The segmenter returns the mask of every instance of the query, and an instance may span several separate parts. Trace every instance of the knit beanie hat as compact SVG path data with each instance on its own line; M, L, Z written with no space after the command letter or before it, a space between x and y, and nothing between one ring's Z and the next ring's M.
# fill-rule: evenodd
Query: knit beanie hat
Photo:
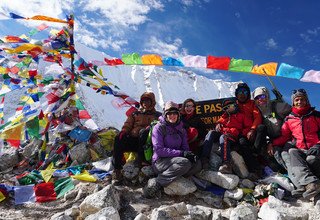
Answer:
M305 97L308 105L309 103L310 105L309 101L308 96L305 90L303 89L299 89L297 90L293 90L292 93L291 98L292 102L292 106L294 106L294 102L293 104L295 98L298 97Z
M179 114L179 106L178 104L173 102L174 101L169 101L165 103L164 109L164 113L165 115L169 112L178 112Z
M270 97L268 89L265 87L257 87L252 93L252 97L254 100L257 96L262 95L266 95L268 100L269 100Z
M235 91L235 96L237 96L237 95L241 89L245 89L248 93L248 100L250 97L250 89L246 83L239 83L237 86L236 90Z

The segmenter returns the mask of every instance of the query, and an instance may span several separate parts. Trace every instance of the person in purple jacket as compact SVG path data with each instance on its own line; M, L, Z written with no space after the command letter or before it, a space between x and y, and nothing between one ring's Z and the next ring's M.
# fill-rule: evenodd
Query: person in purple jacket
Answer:
M152 164L153 169L157 175L157 177L149 180L147 186L143 188L143 193L147 198L151 198L155 197L156 193L161 191L160 189L167 186L176 179L182 176L191 176L201 170L201 163L197 156L190 151L187 138L187 133L180 119L179 105L169 100L165 105L163 115L159 117L159 121L153 129L152 136L153 151Z

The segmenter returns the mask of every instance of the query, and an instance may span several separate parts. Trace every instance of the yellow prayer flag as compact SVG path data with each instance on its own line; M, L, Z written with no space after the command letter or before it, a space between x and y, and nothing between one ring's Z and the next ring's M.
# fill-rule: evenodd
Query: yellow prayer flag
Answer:
M45 170L41 170L40 172L42 176L46 183L50 181L48 180L50 180L52 176L55 171L55 169L47 169Z
M37 15L30 18L26 18L28 19L35 20L39 20L53 22L64 23L68 23L67 21L59 19L46 16L41 15Z
M74 180L75 179L91 182L96 182L96 178L88 173L89 172L85 170L83 173L71 176Z
M141 60L142 58L142 64L147 65L163 65L162 59L160 55L152 54L148 54L146 55L142 55Z
M6 198L0 190L0 202L6 199Z
M1 134L0 135L1 139L5 139L18 140L22 140L23 138L23 134L22 134L24 130L25 123L21 123L17 125L15 125L6 130L3 130Z
M24 44L18 47L13 49L5 48L3 49L8 53L12 54L14 53L18 53L29 50L33 49L37 47L42 48L38 45L32 44L26 43L28 44Z
M266 74L270 76L275 76L276 74L277 66L278 64L274 62L270 62L270 63L263 64L259 66L257 65L254 66L251 72L255 74L259 74L264 75Z

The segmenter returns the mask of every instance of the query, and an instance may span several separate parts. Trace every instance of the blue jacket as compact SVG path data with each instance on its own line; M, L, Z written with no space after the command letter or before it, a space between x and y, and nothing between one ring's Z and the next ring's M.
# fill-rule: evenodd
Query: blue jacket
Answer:
M154 127L152 133L153 155L152 159L153 163L160 158L165 157L175 157L182 156L184 151L189 151L189 146L187 140L187 133L181 121L177 124L173 125L169 123L164 120L163 116L159 116L159 121Z

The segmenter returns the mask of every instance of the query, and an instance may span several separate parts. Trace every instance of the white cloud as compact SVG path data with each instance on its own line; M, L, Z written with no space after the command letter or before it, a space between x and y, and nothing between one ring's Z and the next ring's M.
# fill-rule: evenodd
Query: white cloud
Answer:
M267 50L273 49L277 49L278 47L277 42L272 38L268 39L265 43L265 45Z
M74 0L57 0L53 1L31 0L26 1L16 0L0 0L0 13L7 15L10 13L14 13L24 17L30 17L36 15L45 15L51 17L57 18L64 19L67 14L71 13L73 6ZM20 22L27 26L34 26L40 23L36 21L31 21L17 20L17 22ZM56 23L52 23L51 27L59 24Z
M300 37L307 43L311 42L312 41L309 35L305 34L300 34Z
M154 36L151 36L149 40L145 45L145 47L144 51L161 55L173 57L179 57L184 56L188 54L188 52L186 48L182 48L182 40L178 38L174 39L172 43L168 43L163 41L159 39Z
M108 1L108 3L104 0L81 0L80 3L84 11L89 11L98 14L107 20L106 22L124 26L129 27L133 27L145 23L148 19L147 14L152 10L163 10L164 6L159 0L126 0Z
M287 48L282 56L286 57L287 56L294 56L296 54L296 50L292 47L291 46Z

